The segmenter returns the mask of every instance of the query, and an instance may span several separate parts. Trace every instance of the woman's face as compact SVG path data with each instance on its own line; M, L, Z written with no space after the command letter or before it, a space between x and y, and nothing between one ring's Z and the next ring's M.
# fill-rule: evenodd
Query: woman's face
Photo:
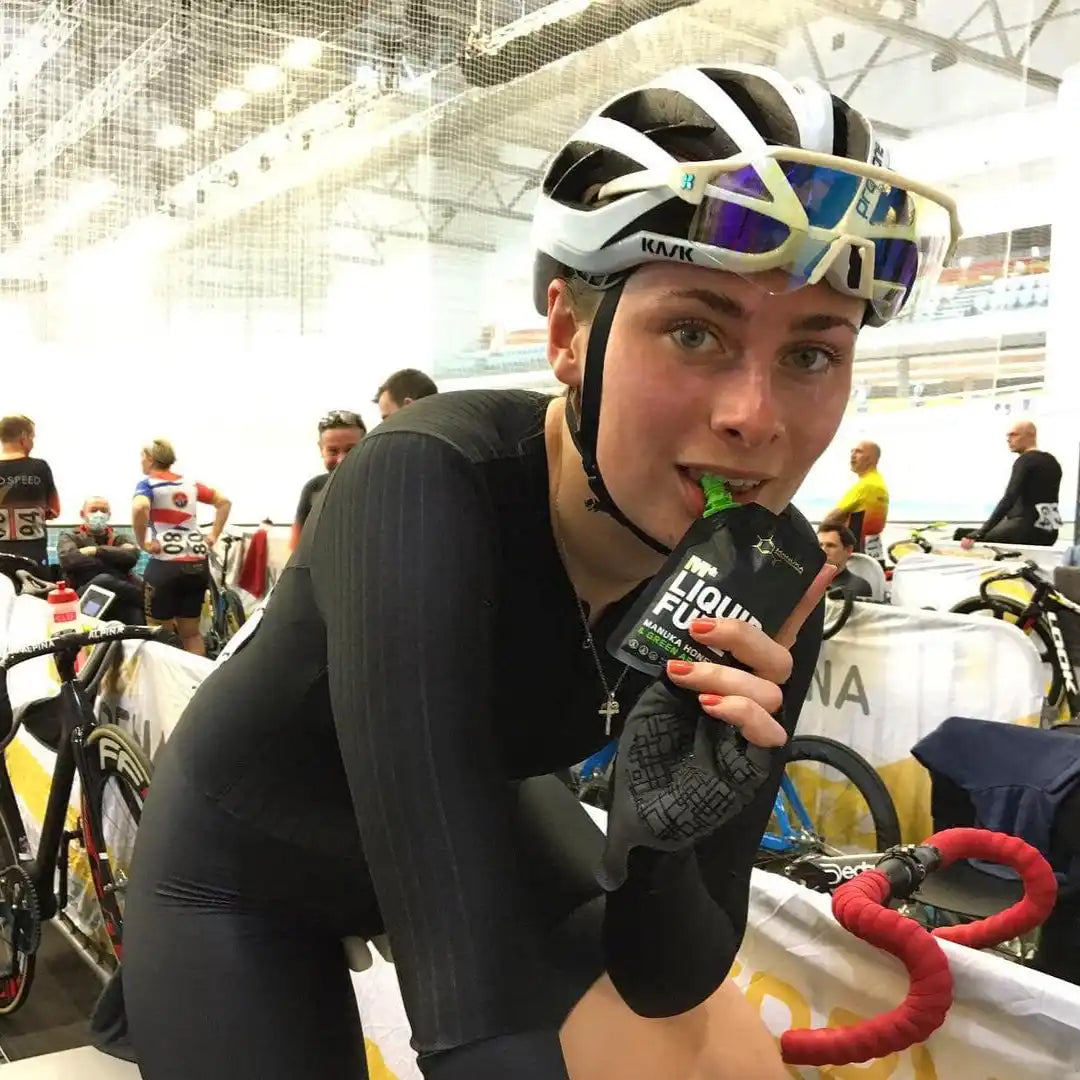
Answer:
M618 306L607 348L597 457L610 494L627 516L651 535L672 547L701 513L705 502L696 478L705 471L744 483L746 490L733 492L740 501L755 501L779 513L786 506L835 433L849 397L855 341L864 311L864 301L841 295L824 284L774 296L762 286L782 287L783 275L760 275L761 285L735 275L699 267L655 263L644 266L629 278ZM568 350L577 363L555 360L557 375L572 386L579 382L589 328L577 327Z

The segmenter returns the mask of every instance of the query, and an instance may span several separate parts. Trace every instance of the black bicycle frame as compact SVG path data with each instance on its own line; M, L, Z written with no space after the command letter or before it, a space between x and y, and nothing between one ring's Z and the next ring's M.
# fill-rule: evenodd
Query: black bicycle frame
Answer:
M85 784L87 778L82 738L96 723L92 710L76 681L75 654L60 652L55 655L61 679L60 694L56 700L61 720L60 738L37 853L31 851L4 755L0 755L0 797L5 819L18 833L9 838L16 849L13 855L30 877L39 902L42 921L50 920L67 902L68 845L80 834L64 829L76 772ZM61 879L54 890L54 882L58 868Z
M1056 662L1061 674L1070 716L1074 718L1080 716L1080 691L1056 612L1064 610L1080 617L1080 607L1065 597L1050 583L1041 578L1034 569L1024 572L1004 574L987 579L980 586L980 594L984 600L991 601L989 586L996 581L1009 580L1023 580L1032 586L1033 594L1019 617L1018 626L1025 631L1041 620L1047 625L1055 651Z

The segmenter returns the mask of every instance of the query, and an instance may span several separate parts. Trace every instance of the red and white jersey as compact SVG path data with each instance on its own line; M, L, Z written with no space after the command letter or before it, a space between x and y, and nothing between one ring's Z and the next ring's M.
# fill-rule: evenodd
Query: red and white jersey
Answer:
M181 476L167 472L151 473L139 482L134 495L146 497L150 503L150 524L153 536L161 545L161 551L152 557L162 560L184 562L200 561L207 557L207 545L197 522L197 508L199 503L213 503L216 493L205 485L188 481Z

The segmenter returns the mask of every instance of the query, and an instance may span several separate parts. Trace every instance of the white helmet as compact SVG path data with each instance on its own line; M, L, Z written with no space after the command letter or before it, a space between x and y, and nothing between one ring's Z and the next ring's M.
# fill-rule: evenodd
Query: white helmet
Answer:
M651 261L677 261L745 274L780 268L788 270L791 288L826 278L837 290L868 299L866 321L879 325L895 315L906 302L917 279L935 278L957 233L954 204L945 196L887 173L887 154L865 116L811 80L790 81L766 67L734 63L719 67L683 67L665 73L643 87L623 93L595 112L556 155L544 178L534 215L533 236L537 253L533 298L541 315L547 312L546 291L551 279L572 273L599 282Z

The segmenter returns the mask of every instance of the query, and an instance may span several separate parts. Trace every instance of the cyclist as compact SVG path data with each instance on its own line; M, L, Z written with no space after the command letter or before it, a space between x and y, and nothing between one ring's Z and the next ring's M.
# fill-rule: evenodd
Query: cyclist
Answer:
M898 313L920 275L937 273L954 229L946 196L930 199L868 164L885 156L864 117L814 84L793 85L769 69L737 66L674 71L609 103L564 145L544 179L535 216L535 301L547 315L548 356L568 395L552 399L520 390L445 393L417 402L371 433L335 471L253 634L198 690L160 756L142 820L126 898L124 979L131 1036L145 1080L225 1080L238 1068L262 1080L363 1078L362 1034L340 938L387 931L421 1068L428 1080L538 1080L709 1075L768 1080L787 1076L772 1039L727 976L745 926L751 865L783 770L782 744L794 727L819 649L822 595L832 572L821 573L776 642L735 619L694 626L698 640L730 651L749 671L708 664L668 670L710 719L739 727L769 769L744 806L675 853L635 848L624 885L603 895L594 876L603 839L553 771L581 760L605 743L605 715L668 692L608 658L603 642L704 505L695 477L701 469L742 481L739 496L790 514L811 540L815 534L788 502L835 433L848 399L857 329Z
M828 526L849 526L854 530L853 517L861 513L861 522L856 540L859 550L880 561L884 558L881 538L886 522L889 504L889 492L879 469L881 450L875 442L862 441L853 448L850 455L850 467L858 478L835 509L826 518L824 524Z
M311 478L302 489L290 537L290 550L294 550L303 527L333 470L366 434L366 428L358 413L345 410L333 410L320 419L318 426L318 447L325 467L323 472Z
M378 389L373 402L379 407L381 420L385 420L392 415L413 402L438 393L436 383L427 374L417 369L407 368L394 372Z
M144 477L137 485L132 508L132 522L136 543L151 556L144 571L145 612L149 625L173 624L185 650L205 656L205 647L199 626L205 594L209 584L208 551L215 545L225 526L231 507L231 501L205 485L191 482L171 471L176 459L175 450L167 440L157 438L141 452ZM211 504L215 510L214 522L208 535L201 534L196 516L198 503ZM152 539L146 540L148 525Z
M1031 421L1021 420L1012 425L1007 434L1007 442L1010 450L1017 455L1005 493L984 524L977 530L959 530L953 535L968 550L978 541L1048 546L1056 543L1061 523L1059 496L1062 469L1055 456L1037 448L1037 428Z
M59 499L50 466L42 459L32 457L36 432L34 422L26 416L18 415L0 418L0 552L33 559L44 567L47 561L47 539L46 522L57 517L60 511Z

